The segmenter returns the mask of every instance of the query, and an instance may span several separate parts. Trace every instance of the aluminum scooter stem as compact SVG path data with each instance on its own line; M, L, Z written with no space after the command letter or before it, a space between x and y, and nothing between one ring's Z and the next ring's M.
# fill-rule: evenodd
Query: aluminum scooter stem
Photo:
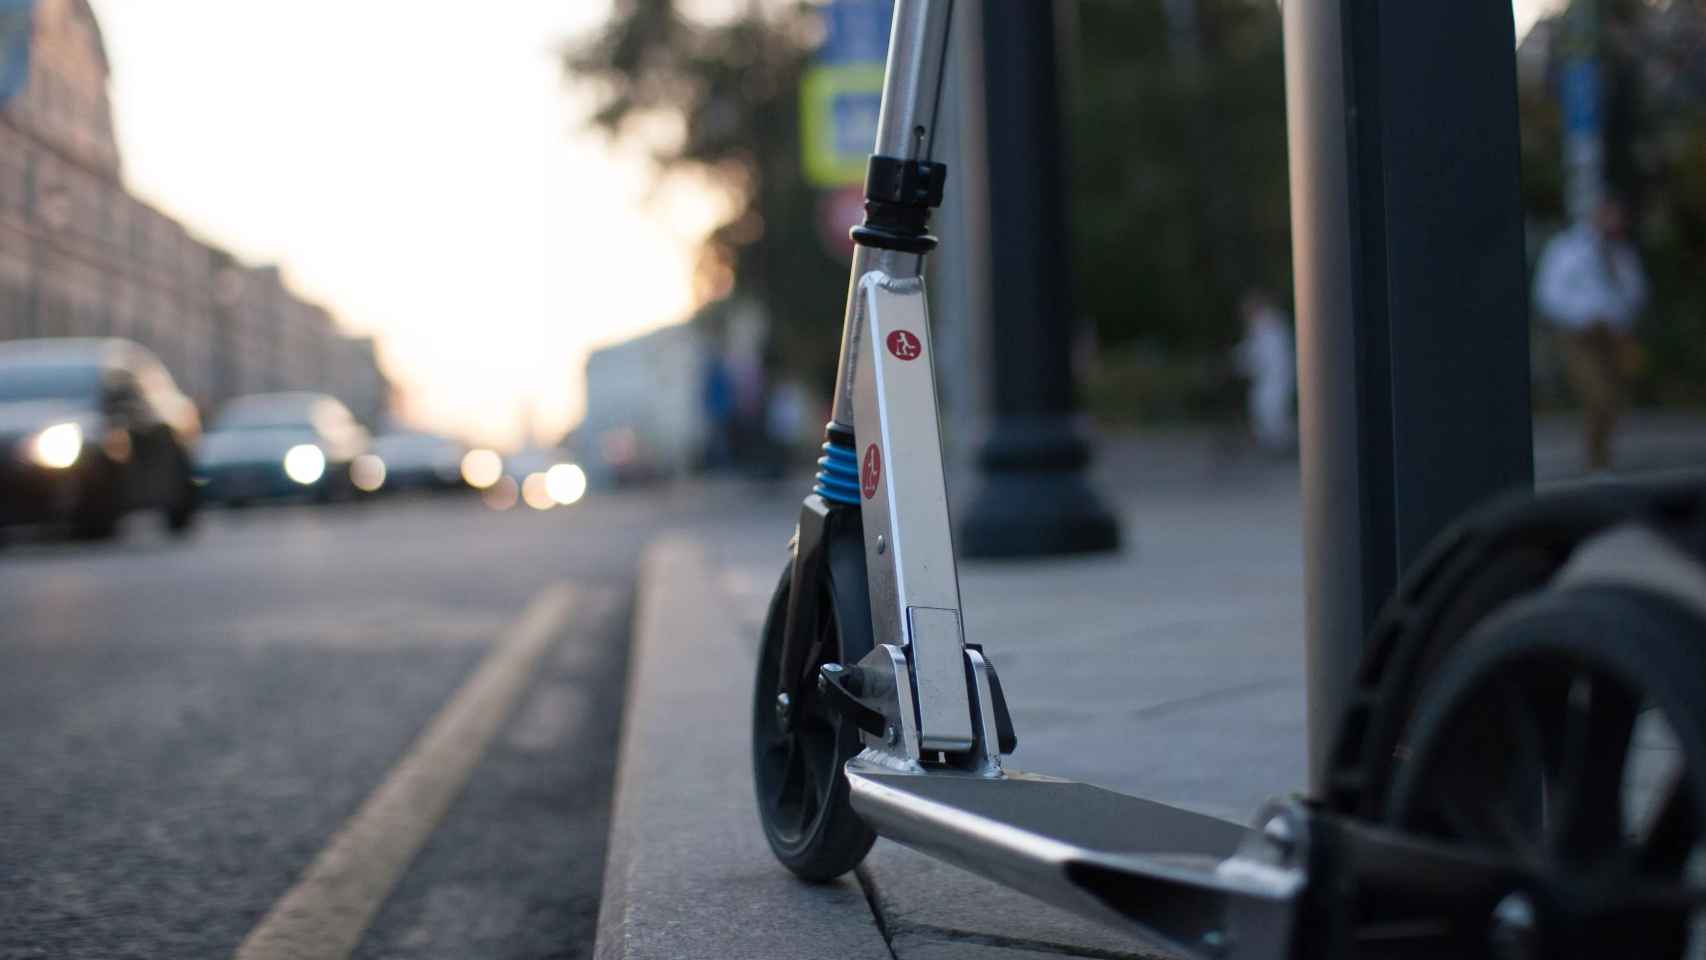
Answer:
M885 75L875 154L902 159L927 161L933 158L948 47L953 0L897 0ZM862 331L857 322L853 296L863 276L875 269L895 278L912 278L922 275L922 255L857 246L851 272L831 418L833 424L848 431L855 426L853 395L858 341Z

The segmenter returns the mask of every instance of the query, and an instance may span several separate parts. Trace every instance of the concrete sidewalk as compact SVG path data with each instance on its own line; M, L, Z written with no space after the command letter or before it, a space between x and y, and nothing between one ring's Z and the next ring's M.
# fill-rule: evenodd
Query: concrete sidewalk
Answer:
M1302 556L1296 465L1229 451L1225 436L1201 430L1123 438L1103 445L1097 469L1100 488L1119 498L1128 547L1111 557L962 565L962 587L968 639L983 643L1001 674L1021 743L1008 766L1090 782L1243 823L1271 796L1301 789L1305 779ZM748 758L748 714L760 623L779 570L797 502L779 492L774 502L722 510L702 528L681 531L654 545L645 558L598 947L599 958L747 957L751 958L1149 957L1128 938L881 840L854 877L817 888L798 883L771 858L757 823ZM1631 466L1662 467L1706 459L1706 429L1697 418L1633 423L1623 447ZM1537 430L1536 460L1543 483L1579 473L1574 427L1559 420Z
M748 758L748 712L760 622L782 563L785 526L766 518L671 536L652 546L644 562L598 949L599 957L1149 957L1125 937L881 840L856 877L818 888L800 883L773 861L757 825ZM1093 782L1243 822L1267 796L1300 787L1304 773L1300 574L1295 481L1284 463L1237 469L1224 488L1206 496L1197 484L1142 498L1127 510L1132 547L1118 557L964 567L963 587L969 637L984 643L1001 672L1021 741L1011 766Z

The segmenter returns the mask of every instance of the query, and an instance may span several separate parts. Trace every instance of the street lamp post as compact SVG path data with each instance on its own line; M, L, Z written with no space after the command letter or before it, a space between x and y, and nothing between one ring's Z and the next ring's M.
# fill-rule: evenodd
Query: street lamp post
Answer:
M1532 445L1528 390L1528 329L1512 8L1485 0L1436 0L1423 4L1338 0L1288 0L1284 7L1294 266L1299 332L1311 783L1318 795L1369 628L1404 570L1451 520L1491 495L1532 486Z
M985 70L988 220L990 294L986 396L992 421L977 457L980 485L960 523L958 546L967 557L1028 556L1115 550L1120 539L1117 521L1089 486L1085 473L1091 450L1076 423L1072 355L1077 323L1072 298L1066 203L1067 173L1058 90L1054 4L1025 2L1002 7L1002 15L982 17L983 63L1000 67Z

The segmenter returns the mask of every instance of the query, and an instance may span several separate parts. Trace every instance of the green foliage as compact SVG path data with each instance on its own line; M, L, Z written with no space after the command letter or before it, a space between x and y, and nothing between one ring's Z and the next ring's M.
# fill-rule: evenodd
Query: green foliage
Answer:
M1654 292L1654 306L1643 329L1652 360L1642 385L1649 399L1668 404L1706 405L1706 103L1670 120L1658 151L1654 181L1648 192L1642 239Z
M1138 347L1122 347L1103 351L1084 385L1083 396L1086 410L1096 422L1108 426L1165 423L1229 421L1244 417L1246 387L1222 352L1199 355L1163 354Z
M1530 220L1545 223L1561 223L1566 217L1564 206L1565 176L1562 161L1562 117L1557 97L1548 89L1522 88L1519 99L1522 161L1522 193L1524 210ZM1537 259L1538 251L1530 251L1530 261Z
M1124 0L1081 0L1073 113L1075 251L1081 308L1092 318L1102 346L1113 349L1139 342L1166 355L1218 355L1242 335L1237 303L1243 292L1258 286L1284 294L1290 283L1289 220L1282 38L1273 0L1198 0L1201 58L1194 66L1169 52L1161 3Z
M1082 0L1071 104L1078 302L1107 344L1151 343L1166 352L1217 353L1238 337L1237 297L1251 285L1286 290L1289 272L1283 81L1278 17L1272 0L1201 0L1202 69L1183 70L1166 51L1160 0ZM738 288L768 302L776 322L778 360L784 367L824 383L832 376L846 266L822 252L816 226L817 194L803 181L799 163L797 88L817 27L811 4L749 4L730 20L704 24L684 15L674 0L618 0L607 24L566 54L567 75L601 92L593 122L617 138L640 135L659 117L678 119L682 136L655 146L660 172L686 167L712 172L740 192L737 213L707 239L704 261L708 277L732 268Z
M1241 332L1236 301L1251 287L1267 287L1285 301L1290 284L1289 219L1282 39L1274 0L1198 0L1200 55L1195 61L1172 50L1161 0L1080 0L1068 79L1076 302L1093 324L1108 361L1089 392L1120 408L1122 396L1142 394L1144 407L1193 414L1222 409L1218 361ZM705 23L685 16L675 0L617 0L608 23L565 55L568 76L600 93L592 122L616 137L643 137L662 118L676 123L680 136L651 139L660 172L687 168L711 173L737 192L736 212L707 239L702 263L707 290L716 294L730 275L737 290L768 303L775 323L778 364L821 385L831 378L847 266L822 250L816 227L817 193L803 181L799 158L797 87L819 29L814 7L798 0L748 0L729 18ZM1662 91L1645 88L1653 52L1641 47L1641 25L1660 10L1706 22L1706 0L1602 0L1611 52L1608 167L1621 191L1637 200L1641 242L1656 297L1644 329L1652 361L1640 387L1643 398L1671 402L1706 400L1706 89L1699 44L1689 39L1671 53L1677 79ZM1564 218L1561 126L1554 90L1541 84L1522 90L1523 199L1531 220L1549 229Z

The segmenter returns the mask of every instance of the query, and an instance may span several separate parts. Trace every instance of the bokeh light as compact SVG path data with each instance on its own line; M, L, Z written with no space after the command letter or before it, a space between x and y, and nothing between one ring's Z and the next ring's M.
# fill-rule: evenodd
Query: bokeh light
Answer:
M283 467L287 477L298 484L306 486L316 483L324 475L326 464L325 456L318 446L311 444L298 444L287 451L283 461Z
M485 504L492 509L502 511L509 510L516 505L518 498L518 488L513 478L506 476L499 476L496 481L488 485L482 492L482 499Z
M471 487L481 490L492 488L502 477L502 459L496 452L489 449L478 448L469 451L461 460L461 474L464 481Z
M545 474L546 488L553 502L564 506L571 505L581 500L587 489L588 481L584 470L576 464L558 464L551 467Z
M362 454L355 458L350 467L351 482L361 491L370 493L378 491L383 487L387 473L386 465L379 456L372 454Z
M536 472L528 475L522 484L521 493L522 499L528 506L540 511L549 510L558 504L549 491L546 474Z
M63 469L71 466L78 460L83 444L83 432L77 423L62 423L51 426L37 434L31 449L31 457L38 465L54 469Z

